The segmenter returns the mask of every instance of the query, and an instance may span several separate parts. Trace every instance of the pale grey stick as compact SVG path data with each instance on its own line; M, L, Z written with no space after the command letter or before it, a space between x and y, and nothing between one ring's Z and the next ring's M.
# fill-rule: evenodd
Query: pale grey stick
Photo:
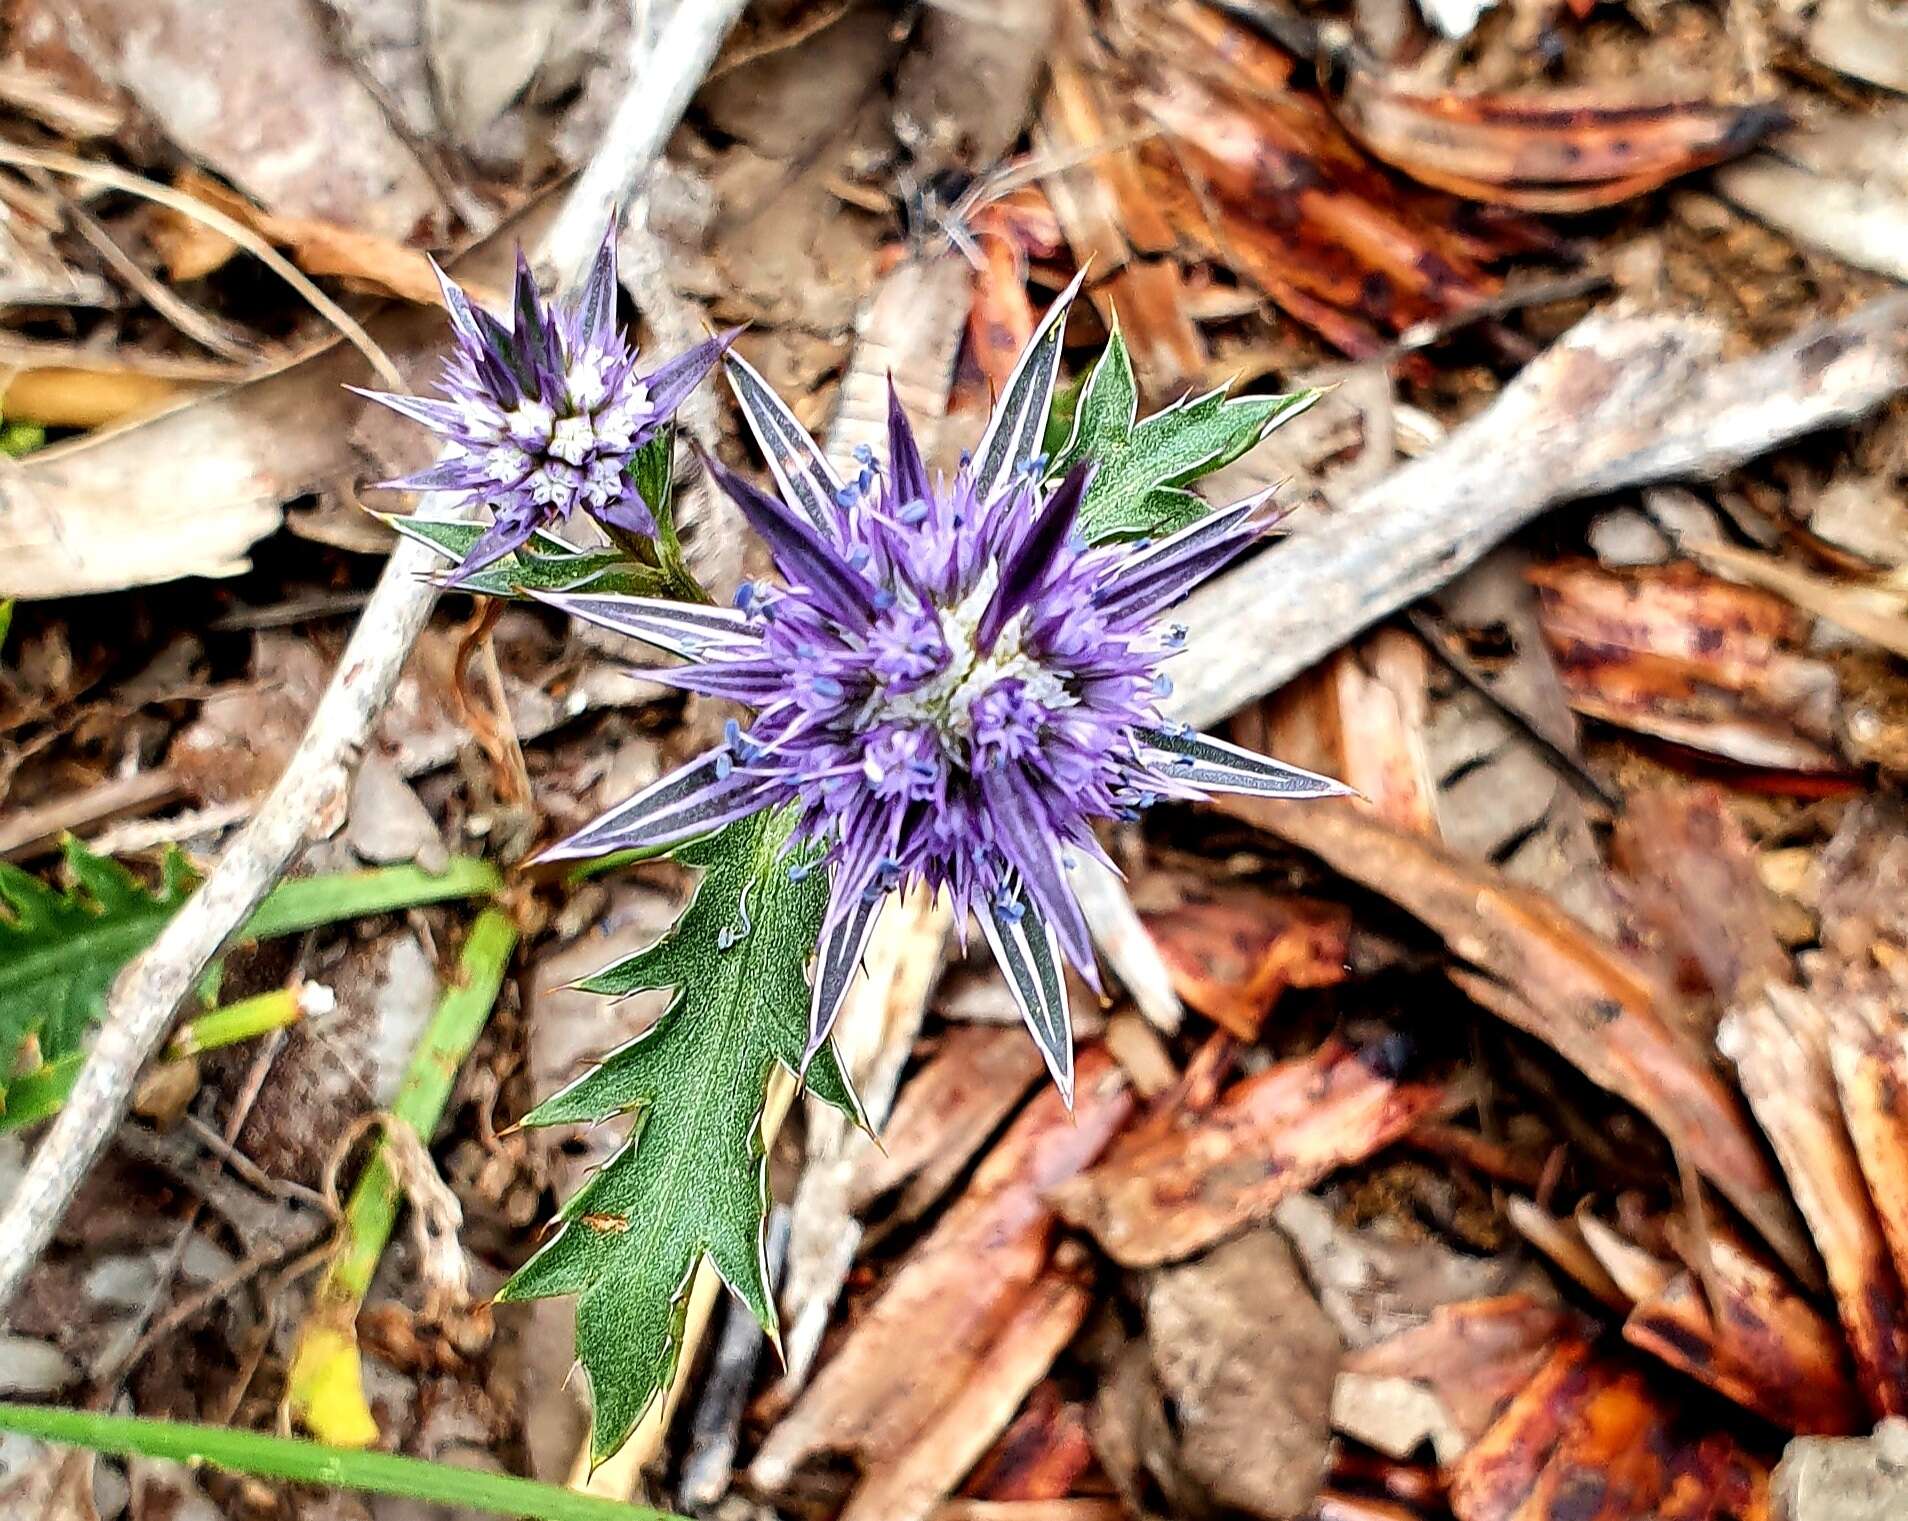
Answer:
M342 825L350 777L435 599L435 552L406 539L395 549L287 769L249 824L232 842L206 880L143 954L126 967L113 986L95 1043L68 1100L35 1151L0 1219L0 1312L4 1311L50 1238L76 1187L124 1115L140 1068L170 1027L179 1007L211 961L307 845ZM600 144L541 244L540 261L568 290L580 279L612 219L616 219L650 171L744 0L701 0L677 9L654 55L655 68L630 84Z
M1652 482L1713 477L1795 438L1858 417L1908 386L1908 293L1883 297L1762 353L1725 362L1720 329L1703 319L1675 315L1593 314L1523 369L1489 408L1453 432L1441 447L1372 483L1342 508L1198 591L1177 615L1190 631L1187 653L1173 664L1174 694L1164 705L1173 719L1208 726L1280 686L1371 624L1447 583L1507 536L1553 505Z

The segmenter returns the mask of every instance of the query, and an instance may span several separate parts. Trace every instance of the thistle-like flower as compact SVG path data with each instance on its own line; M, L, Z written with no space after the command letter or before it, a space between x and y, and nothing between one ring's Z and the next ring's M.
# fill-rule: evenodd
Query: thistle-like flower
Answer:
M527 261L519 250L511 323L507 326L481 308L439 270L437 274L456 340L440 382L441 399L360 392L445 438L445 454L431 467L384 485L472 496L492 509L493 522L449 577L452 585L521 547L534 533L580 508L608 528L646 538L655 536L658 524L630 477L633 458L713 366L735 334L713 338L644 374L614 319L617 285L614 236L606 238L579 293L571 303L550 302L539 295Z
M932 479L891 387L885 468L864 453L857 477L842 482L794 417L745 363L730 355L727 370L782 493L780 501L712 462L711 467L769 548L782 584L744 586L733 610L582 592L549 595L562 608L685 657L687 663L652 674L683 689L734 700L754 712L747 727L731 719L723 743L627 800L549 852L567 858L684 841L765 807L799 808L801 834L827 844L832 893L811 982L810 1050L825 1040L886 895L920 882L977 917L1058 1085L1071 1099L1072 1053L1060 958L1096 981L1089 931L1066 874L1074 857L1103 857L1091 825L1135 813L1161 798L1198 799L1211 789L1300 797L1345 793L1342 785L1190 731L1161 714L1170 686L1160 668L1185 637L1161 616L1186 593L1261 537L1263 496L1217 510L1160 542L1088 547L1075 531L1092 466L1078 467L1049 489L1038 453L1053 391L1069 289L1034 334L973 455L951 479Z

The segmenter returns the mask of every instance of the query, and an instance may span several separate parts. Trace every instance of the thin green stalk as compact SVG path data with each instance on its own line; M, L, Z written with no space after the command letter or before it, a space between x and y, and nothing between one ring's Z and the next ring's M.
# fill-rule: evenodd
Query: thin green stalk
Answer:
M376 1439L377 1428L364 1397L354 1324L394 1227L403 1196L381 1141L373 1150L345 1205L338 1250L320 1286L292 1359L288 1398L299 1421L319 1435L347 1445L366 1446ZM505 911L486 908L471 926L460 955L456 983L446 991L409 1064L391 1111L393 1123L406 1125L426 1144L435 1132L459 1072L490 1016L518 935Z
M303 989L281 988L235 1002L182 1024L162 1056L170 1061L228 1046L295 1023L303 1014ZM64 1105L87 1055L75 1050L16 1079L6 1090L6 1109L0 1113L0 1134L29 1125L54 1114Z
M395 1121L408 1125L426 1145L436 1130L460 1069L491 1015L518 933L506 913L491 907L478 916L466 938L459 960L458 983L446 991L410 1062L390 1113ZM362 1301L394 1225L401 1192L380 1150L372 1155L352 1192L344 1213L347 1248L336 1260L324 1287Z
M536 1521L683 1521L671 1513L585 1494L527 1479L448 1466L391 1454L337 1449L309 1441L240 1430L0 1402L0 1429L117 1456L138 1456L205 1465L265 1479L314 1484L412 1499Z
M324 995L320 1009L331 1007L333 1001L328 990L295 986L278 988L222 1006L179 1025L164 1053L165 1060L177 1060L219 1049L287 1027L304 1017L307 995L315 991Z
M390 866L360 872L294 879L281 882L260 905L237 937L244 940L260 940L350 919L456 899L493 896L502 890L502 877L493 863L470 857L452 857L441 872L434 873L413 865Z

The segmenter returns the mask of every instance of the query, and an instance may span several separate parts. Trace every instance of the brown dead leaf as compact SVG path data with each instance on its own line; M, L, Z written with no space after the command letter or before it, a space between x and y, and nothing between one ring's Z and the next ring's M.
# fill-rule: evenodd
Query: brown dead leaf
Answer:
M441 305L441 293L426 253L391 239L319 218L272 214L197 171L185 170L176 179L175 188L217 209L288 252L294 263L308 275L344 277L379 293L427 306ZM214 232L222 253L202 237L203 225L167 207L155 212L155 227L171 279L197 278L220 266L238 247ZM484 304L495 304L499 295L494 289L466 284L465 288Z
M968 1189L906 1261L875 1305L766 1438L751 1467L751 1478L765 1489L780 1490L803 1459L822 1450L855 1454L872 1467L898 1463L968 1385L1009 1322L1024 1313L1049 1264L1056 1218L1045 1196L1097 1156L1130 1115L1132 1102L1124 1077L1104 1051L1089 1047L1080 1057L1076 1110L1070 1116L1054 1090L1045 1088L1020 1114L974 1175ZM1054 1297L1045 1312L1059 1318L1070 1298L1049 1282Z
M421 163L386 118L376 95L326 40L319 13L301 0L74 0L51 8L70 30L71 43L104 78L130 95L173 143L279 213L322 218L399 241L433 225L443 214L441 201Z
M1369 152L1423 183L1487 203L1545 212L1580 211L1628 200L1683 174L1740 155L1786 120L1783 112L1772 104L1728 105L1700 97L1638 89L1622 94L1606 89L1563 89L1524 93L1469 93L1421 88L1353 53L1334 106L1339 118Z
M369 378L359 352L336 340L276 371L210 395L135 425L37 451L0 480L0 597L35 599L116 590L194 575L229 576L246 568L245 550L281 522L283 503L341 476L381 479L424 460L366 462L358 453L352 425L371 405L342 388ZM399 308L374 318L368 329L385 350L422 376L448 336L441 311ZM531 243L553 205L547 200L457 261L458 278L501 282L518 239Z
M1131 1268L1181 1260L1249 1223L1264 1219L1281 1199L1388 1145L1440 1104L1444 1090L1435 1084L1401 1082L1380 1070L1381 1057L1332 1039L1310 1056L1281 1063L1236 1084L1194 1122L1157 1133L1053 1191L1055 1205L1068 1220L1090 1231L1113 1259Z
M1327 987L1344 980L1351 920L1342 905L1276 894L1242 884L1207 885L1188 882L1177 904L1141 915L1172 976L1174 989L1185 1002L1243 1041L1255 1040L1264 1021L1285 989Z
M1317 855L1334 869L1393 900L1442 935L1454 954L1477 971L1452 969L1453 980L1477 1002L1557 1049L1586 1076L1640 1108L1766 1237L1790 1266L1812 1278L1812 1257L1736 1097L1704 1056L1681 1035L1664 1012L1666 994L1611 945L1592 934L1541 893L1514 885L1484 863L1462 859L1345 806L1296 805L1228 797L1216 805Z
M1342 1349L1339 1335L1308 1289L1291 1250L1276 1231L1258 1229L1220 1247L1203 1258L1156 1274L1146 1290L1147 1338L1159 1384L1172 1402L1178 1425L1178 1461L1220 1506L1277 1521L1304 1515L1323 1482L1330 1444L1327 1410Z
M1839 689L1831 666L1794 652L1806 631L1796 612L1778 597L1705 574L1689 563L1612 572L1585 561L1534 567L1529 574L1539 590L1544 634L1556 657L1573 708L1588 716L1751 766L1820 773L1841 770L1841 762L1828 743L1834 731Z

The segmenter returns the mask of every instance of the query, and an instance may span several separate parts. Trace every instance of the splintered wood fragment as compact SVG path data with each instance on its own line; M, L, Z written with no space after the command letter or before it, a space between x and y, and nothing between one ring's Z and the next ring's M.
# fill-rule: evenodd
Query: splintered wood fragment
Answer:
M1591 1344L1581 1336L1568 1335L1558 1338L1545 1361L1488 1428L1478 1435L1449 1472L1451 1510L1464 1521L1506 1521L1518 1511L1575 1415L1577 1402L1610 1378L1607 1370L1599 1367Z
M883 1146L855 1175L848 1205L857 1213L896 1189L906 1188L890 1213L901 1221L914 1220L931 1207L1024 1097L1045 1070L1037 1048L1020 1027L963 1025L950 1027L933 1054L901 1091L881 1137Z
M1278 1064L1233 1086L1208 1113L1182 1128L1158 1132L1145 1143L1125 1147L1104 1165L1054 1188L1054 1204L1068 1220L1090 1231L1113 1259L1128 1267L1146 1267L1183 1259L1247 1224L1266 1218L1280 1200L1311 1185L1338 1168L1381 1150L1436 1108L1444 1096L1439 1085L1400 1082L1378 1070L1374 1057L1333 1039L1309 1057Z
M932 1510L933 1521L1127 1521L1127 1513L1119 1501L1111 1498L1075 1497L1053 1500L1003 1501L968 1498L946 1500Z
M1246 886L1219 885L1208 891L1190 891L1177 906L1141 914L1181 1000L1241 1040L1252 1041L1286 989L1329 987L1344 980L1351 925L1350 913L1341 905L1267 892Z
M1643 1516L1665 1521L1768 1521L1768 1469L1702 1413L1689 1411L1686 1392L1651 1381L1631 1359L1602 1352L1582 1339L1565 1337L1544 1366L1450 1471L1449 1505L1458 1521L1627 1521Z
M836 1042L872 1129L856 1128L837 1112L817 1104L809 1105L806 1160L792 1203L788 1277L781 1301L785 1321L783 1374L768 1394L770 1409L785 1409L806 1381L864 1233L851 1204L857 1179L878 1152L874 1131L885 1121L941 968L952 917L948 904L918 889L889 901L863 955L863 974L849 992L837 1024Z
M1829 1015L1812 992L1789 985L1771 985L1727 1016L1719 1032L1718 1047L1734 1061L1741 1086L1787 1177L1791 1191L1820 1253L1855 1363L1858 1383L1871 1410L1877 1417L1908 1412L1908 1304L1837 1099L1828 1050Z
M886 1290L763 1443L749 1471L754 1484L781 1491L804 1459L823 1450L853 1454L872 1467L900 1460L981 1368L1004 1327L1022 1313L1036 1284L1049 1274L1056 1220L1047 1195L1094 1161L1130 1115L1133 1101L1123 1075L1103 1050L1090 1047L1079 1056L1075 1110L1070 1116L1056 1091L1047 1087L1024 1109L980 1166L967 1189L898 1271Z
M1811 1434L1848 1434L1865 1428L1862 1403L1849 1376L1843 1340L1837 1327L1791 1288L1785 1278L1757 1260L1727 1234L1714 1231L1706 1243L1708 1258L1703 1281L1692 1271L1677 1272L1660 1290L1638 1303L1624 1322L1624 1339L1786 1431Z
M1601 1221L1586 1208L1578 1208L1574 1221L1580 1238L1631 1304L1649 1299L1662 1292L1677 1275L1676 1264L1652 1253Z
M1021 1402L1083 1325L1094 1301L1089 1289L1070 1277L1052 1271L1040 1279L1002 1327L966 1383L914 1437L907 1449L890 1459L872 1464L841 1515L841 1521L922 1521L955 1486L1008 1423Z
M1184 1017L1173 978L1145 924L1133 905L1123 878L1101 861L1083 855L1069 871L1069 878L1095 942L1143 1016L1156 1028L1169 1034L1178 1030Z
M1361 491L1327 520L1298 525L1290 539L1201 587L1178 613L1190 630L1189 653L1174 669L1175 692L1163 705L1170 717L1202 727L1278 687L1364 628L1451 580L1499 541L1554 504L1653 481L1714 476L1785 441L1863 414L1908 385L1908 293L1880 298L1833 322L1818 324L1762 354L1725 362L1717 325L1688 316L1607 311L1588 317L1519 373L1491 406L1455 430L1441 446Z
M1465 967L1452 967L1451 978L1475 1001L1555 1048L1587 1077L1641 1109L1765 1236L1794 1270L1813 1282L1813 1257L1736 1095L1704 1055L1664 1018L1663 992L1614 946L1592 934L1543 893L1515 885L1486 863L1461 858L1347 806L1286 804L1247 798L1222 798L1216 805L1317 855L1336 871L1388 897L1440 934Z
M1519 1294L1436 1307L1427 1322L1346 1356L1333 1397L1333 1426L1399 1459L1410 1455L1428 1439L1441 1465L1452 1465L1490 1426L1507 1400L1527 1385L1552 1354L1560 1336L1574 1335L1581 1318Z
M1632 1295L1627 1294L1589 1246L1574 1219L1550 1215L1528 1198L1514 1196L1505 1201L1505 1214L1514 1228L1556 1266L1599 1301L1620 1314L1627 1314L1636 1301Z
M1837 1009L1829 1036L1831 1064L1846 1124L1898 1276L1908 1284L1908 1030L1904 1030L1900 1004L1870 1006L1868 1019L1854 1009Z

